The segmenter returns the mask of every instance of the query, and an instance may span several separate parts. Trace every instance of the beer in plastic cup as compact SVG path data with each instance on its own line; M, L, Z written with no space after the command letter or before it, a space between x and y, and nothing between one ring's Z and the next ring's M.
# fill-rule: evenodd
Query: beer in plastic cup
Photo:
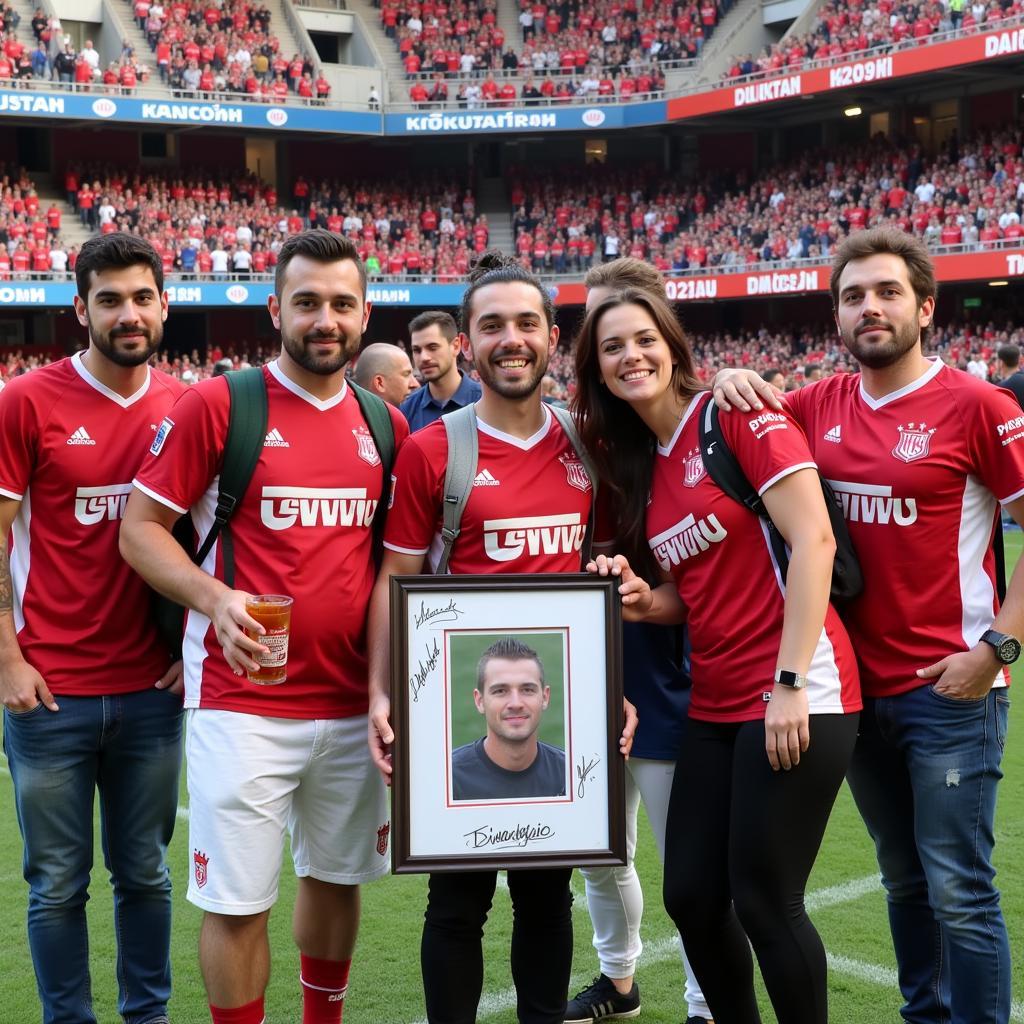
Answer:
M257 672L247 671L247 677L250 682L260 685L278 685L287 679L288 649L293 598L281 595L257 595L247 598L245 607L247 614L262 624L266 631L262 636L247 629L246 634L268 649L269 653L255 653L252 658L261 665Z

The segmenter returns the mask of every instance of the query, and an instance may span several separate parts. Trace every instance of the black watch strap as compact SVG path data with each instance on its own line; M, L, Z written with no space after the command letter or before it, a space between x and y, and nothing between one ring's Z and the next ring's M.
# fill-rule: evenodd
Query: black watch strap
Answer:
M981 641L992 647L998 660L1003 664L1007 665L1015 663L1021 655L1021 642L1015 637L990 629L981 636Z

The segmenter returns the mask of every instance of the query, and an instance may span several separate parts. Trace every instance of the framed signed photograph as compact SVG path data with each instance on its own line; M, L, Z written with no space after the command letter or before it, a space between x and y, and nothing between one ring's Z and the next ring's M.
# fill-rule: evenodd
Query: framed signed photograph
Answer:
M391 581L393 766L393 867L397 873L494 868L625 863L624 763L617 746L622 725L621 612L616 579L580 575L396 576Z

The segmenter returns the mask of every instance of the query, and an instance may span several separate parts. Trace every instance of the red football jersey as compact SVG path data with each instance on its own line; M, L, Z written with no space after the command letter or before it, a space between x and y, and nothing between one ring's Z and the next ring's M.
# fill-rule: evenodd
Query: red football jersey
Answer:
M691 671L693 682L690 713L696 719L727 722L764 718L766 700L772 689L784 616L784 587L764 525L758 517L720 490L706 473L700 454L699 422L709 395L692 401L668 448L658 447L647 519L648 542L659 565L671 575L687 608L692 648ZM723 432L748 479L760 494L789 474L814 465L802 431L784 415L768 411L760 414L732 414L721 417ZM856 663L850 641L834 609L830 605L808 674L807 693L811 713L846 713L861 708Z
M261 687L231 673L208 618L193 611L187 615L184 646L186 707L214 708L284 718L342 718L367 712L365 616L374 578L371 526L382 491L382 470L379 455L354 395L347 384L335 398L322 402L285 377L275 361L264 368L268 397L268 431L263 451L243 500L230 521L237 588L255 594L281 593L294 597L286 683ZM178 512L191 511L198 539L210 530L217 498L217 480L227 433L230 402L227 381L216 377L192 387L165 419L134 483L140 490ZM201 568L223 579L222 551L218 542ZM391 409L397 442L409 432L403 417Z
M127 400L109 389L87 371L79 354L9 381L0 398L0 435L4 440L4 457L0 462L0 494L22 501L12 527L11 574L14 587L14 620L21 652L57 695L94 696L133 692L152 687L168 668L169 654L159 640L149 613L151 594L144 582L119 556L118 533L132 479L159 424L183 389L173 377L150 371L145 386Z
M935 361L921 378L899 391L875 401L862 388L859 374L837 375L785 396L794 416L803 426L816 461L842 500L852 539L864 569L864 593L843 612L859 659L864 693L869 696L895 695L923 685L914 671L975 646L997 612L992 539L1000 502L1009 502L1024 494L1024 417L1012 394ZM1004 685L1005 672L996 681Z
M451 573L549 573L581 571L581 550L591 512L591 483L575 450L549 411L545 408L545 425L526 441L504 433L478 419L479 454L474 484L461 521L461 535L455 543L449 565ZM444 424L439 420L412 435L399 452L394 473L393 505L385 532L385 546L398 552L428 555L429 567L435 566L442 550L441 514L448 447Z

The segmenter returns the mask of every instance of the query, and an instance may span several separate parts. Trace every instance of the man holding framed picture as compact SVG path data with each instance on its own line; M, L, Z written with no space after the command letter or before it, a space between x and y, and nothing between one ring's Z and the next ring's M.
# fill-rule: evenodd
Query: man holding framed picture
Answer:
M461 307L462 344L468 344L481 380L482 396L475 408L479 455L457 542L450 550L449 570L454 573L578 573L592 506L592 485L568 436L541 400L540 384L559 338L551 298L538 279L513 260L494 252L483 255L474 270ZM386 778L391 776L390 746L395 737L390 722L390 577L436 568L441 554L445 473L449 457L448 434L440 421L411 436L400 452L394 470L393 503L386 532L384 560L370 605L370 748L375 761ZM482 931L496 886L495 870L431 874L421 953L427 1017L431 1024L474 1024L483 982ZM515 910L511 957L519 1020L527 1024L561 1024L564 1017L572 955L570 867L508 871L508 883ZM554 534L556 542L536 551L515 540L515 530L556 522L568 527ZM635 720L627 721L622 748L627 752Z

